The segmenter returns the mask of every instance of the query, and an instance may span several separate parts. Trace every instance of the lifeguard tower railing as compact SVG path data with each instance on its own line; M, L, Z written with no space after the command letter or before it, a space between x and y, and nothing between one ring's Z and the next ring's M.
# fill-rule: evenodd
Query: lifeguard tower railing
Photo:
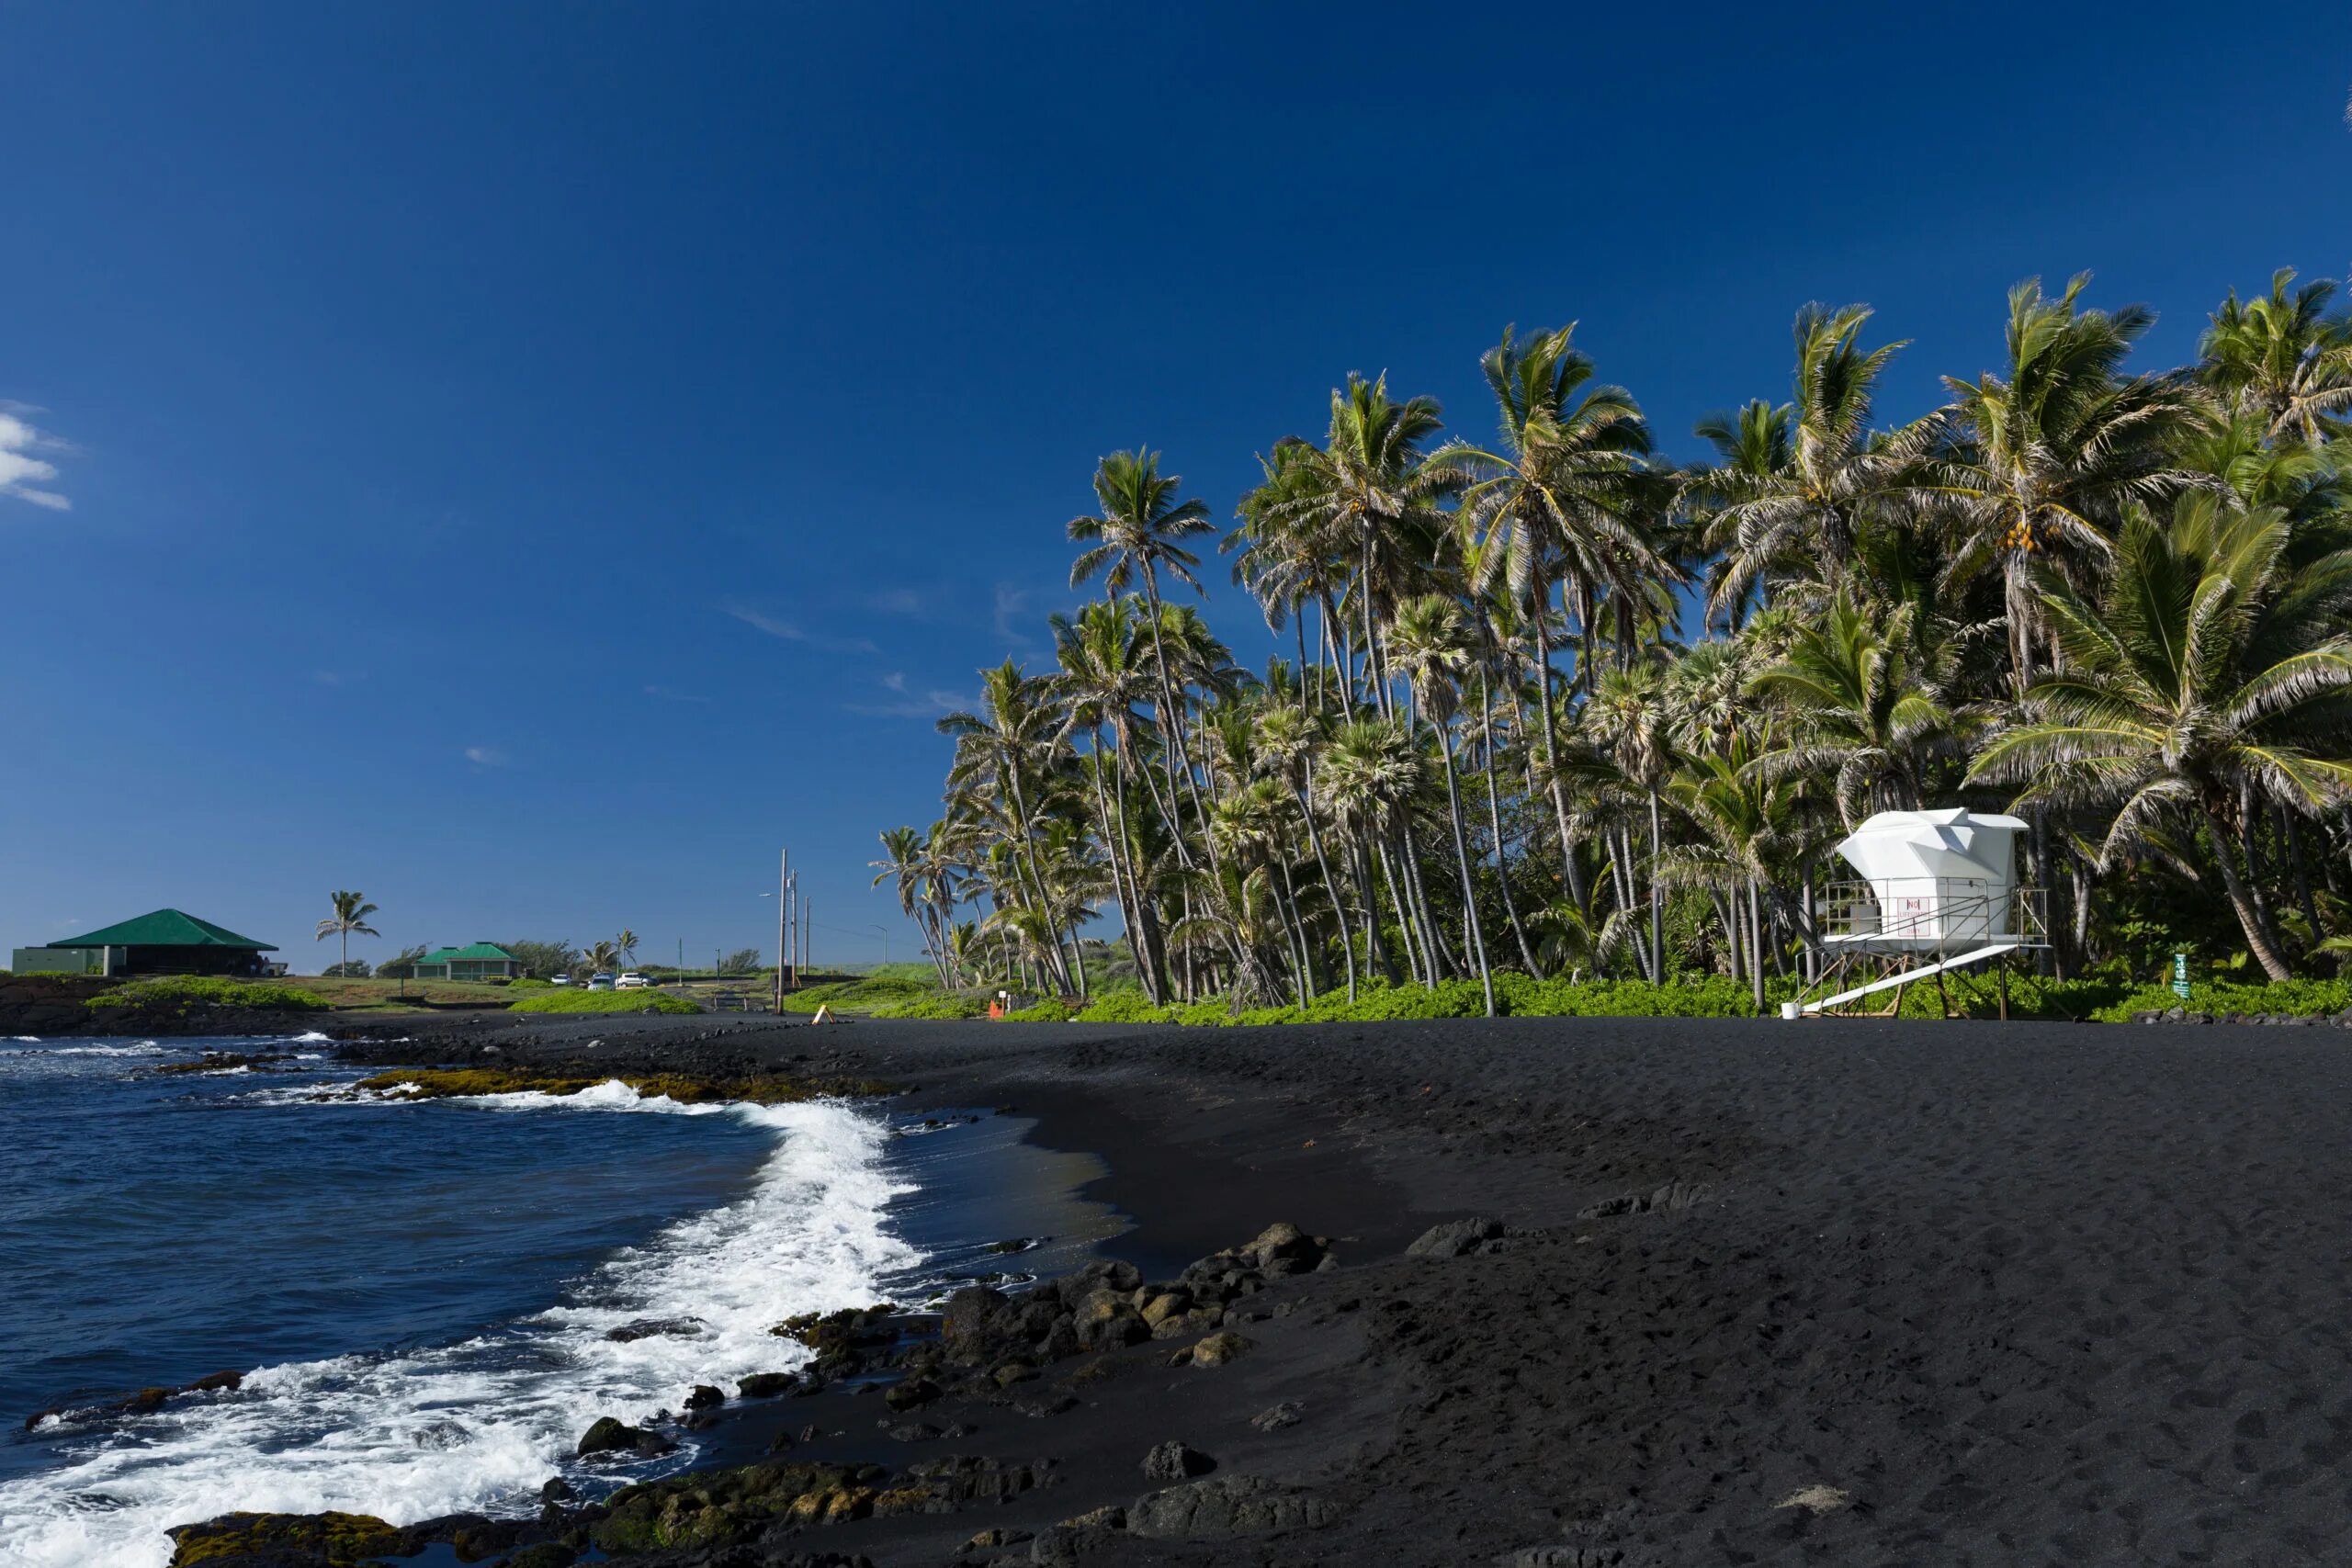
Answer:
M1833 952L1942 955L1975 950L1993 942L2036 948L2047 945L2047 890L1993 879L1924 876L1832 883L1816 898L1815 916L1821 946Z
M2007 1017L2007 959L2018 950L2047 947L2047 890L1994 879L1922 876L1833 883L1817 897L1814 909L1816 948L1829 961L1796 1001L1783 1005L1784 1017L1838 1015L1872 1010L1890 1017L1901 1010L1904 991L1914 983L1933 983L1947 1017L1952 1005L1943 978L1946 973L1990 962L1997 967L2000 1017Z

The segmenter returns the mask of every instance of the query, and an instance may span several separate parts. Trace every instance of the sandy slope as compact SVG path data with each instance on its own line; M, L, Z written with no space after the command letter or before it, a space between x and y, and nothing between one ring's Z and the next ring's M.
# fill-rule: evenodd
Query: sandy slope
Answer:
M1035 1419L1004 1404L927 1412L975 1428L953 1450L1060 1460L1064 1483L984 1515L842 1525L803 1542L888 1563L935 1563L984 1524L1032 1530L1148 1490L1137 1465L1151 1444L1179 1437L1238 1473L1294 1481L1337 1508L1337 1523L1270 1538L1167 1540L1098 1529L1067 1543L1080 1562L1715 1564L2306 1563L2352 1562L2352 1336L2344 1304L2352 1267L2352 1149L2344 1134L2352 1055L2332 1029L1533 1020L1220 1031L855 1023L832 1031L658 1020L625 1028L495 1029L503 1057L695 1066L749 1058L872 1073L915 1085L915 1103L1016 1106L1044 1119L1040 1139L1107 1156L1107 1195L1142 1222L1124 1250L1158 1274L1282 1218L1344 1240L1342 1270L1282 1281L1255 1303L1257 1352L1227 1370L1170 1369L1158 1343L1109 1356L1068 1414ZM786 1413L847 1435L806 1453L903 1461L865 1400L823 1395ZM1476 1213L1510 1227L1498 1251L1460 1258L1400 1257L1402 1244L1433 1223ZM1300 1423L1269 1435L1249 1419L1280 1398L1303 1406ZM1597 1214L1594 1205L1672 1187L1654 1211Z

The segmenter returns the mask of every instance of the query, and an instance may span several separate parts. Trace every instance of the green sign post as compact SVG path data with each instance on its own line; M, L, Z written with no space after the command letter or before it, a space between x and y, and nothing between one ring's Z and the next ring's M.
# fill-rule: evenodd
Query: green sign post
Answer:
M2171 987L2177 997L2185 1001L2191 997L2191 989L2188 975L2188 960L2186 952L2177 952L2173 956Z

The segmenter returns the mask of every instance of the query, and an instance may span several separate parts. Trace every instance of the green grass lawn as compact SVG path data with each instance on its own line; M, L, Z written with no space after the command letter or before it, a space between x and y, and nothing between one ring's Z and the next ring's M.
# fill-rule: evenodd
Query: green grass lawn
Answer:
M273 983L315 995L325 1005L339 1011L397 1010L424 1003L473 1002L502 1007L516 995L508 987L481 981L401 980L366 977L287 976Z
M699 1014L703 1010L694 1003L655 989L600 991L565 987L529 991L511 1004L509 1010L518 1012L560 1014L616 1014L658 1013L689 1015Z

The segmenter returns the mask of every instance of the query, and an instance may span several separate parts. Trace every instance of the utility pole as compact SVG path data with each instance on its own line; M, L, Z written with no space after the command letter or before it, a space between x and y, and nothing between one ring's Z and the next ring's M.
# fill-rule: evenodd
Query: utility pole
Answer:
M778 921L776 953L777 962L774 1012L781 1015L789 956L786 942L789 926L791 886L787 851L780 851L778 902Z
M789 967L793 984L797 989L800 970L799 954L803 934L800 923L797 873L790 877L783 895L789 922L784 951L784 961Z
M808 964L811 938L811 923L809 919L810 900L804 896L801 904L800 917L802 936L802 961L804 965Z

